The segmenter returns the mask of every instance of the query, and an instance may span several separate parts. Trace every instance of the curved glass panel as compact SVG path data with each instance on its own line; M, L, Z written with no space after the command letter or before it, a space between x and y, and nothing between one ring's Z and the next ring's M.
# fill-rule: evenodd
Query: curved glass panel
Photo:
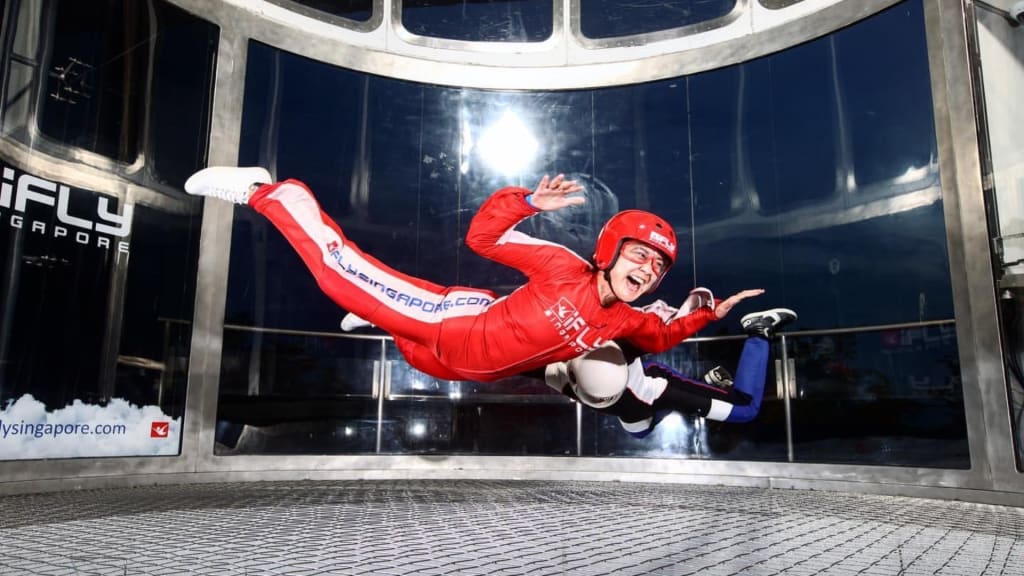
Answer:
M396 0L400 5L402 26L415 35L463 41L486 42L540 42L550 38L553 28L553 0Z
M580 8L580 25L583 36L593 39L611 38L662 31L711 21L727 15L734 10L737 0L715 0L695 2L691 0L674 0L646 3L627 0L578 0Z
M576 405L547 387L542 380L526 376L510 378L494 383L441 381L410 368L390 341L387 349L386 394L382 415L382 452L395 453L443 452L448 453L546 455L576 455Z
M135 163L146 138L147 122L155 124L148 129L177 131L183 135L199 133L203 127L190 116L178 114L181 107L193 108L205 106L208 99L206 67L192 65L209 57L211 43L216 37L213 27L164 2L153 2L151 12L146 3L127 0L106 0L101 10L94 5L64 0L57 3L52 31L54 40L43 63L46 79L38 121L40 131L48 137L67 145L93 152L125 164ZM167 163L166 180L177 180L188 175L187 167L173 166L174 157L184 157L182 151L156 154ZM185 161L191 167L204 148L201 140L193 149L198 151Z
M893 78L889 66L871 66L832 55L841 47L848 54L855 46L871 44L871 53L891 53L885 60L895 69L927 69L919 3L904 3L834 35L764 59L692 77L690 90L702 125L695 125L693 168L698 284L715 285L717 294L748 287L736 281L735 269L749 270L749 277L794 308L813 301L820 304L799 312L801 328L827 329L951 319L953 311L937 165L933 162L935 139L930 107L921 104L932 100L926 74L906 73L914 85L903 88L917 96L882 98ZM863 297L879 289L880 298ZM857 81L832 82L849 77Z
M374 387L380 367L381 341L257 331L241 327L228 326L225 331L224 347L241 352L227 357L228 362L222 367L217 417L215 454L222 455L292 453L298 445L307 453L329 454L375 452L377 439L378 390Z
M440 87L369 76L317 63L255 43L250 45L240 165L264 164L280 178L298 177L313 189L322 207L360 248L398 270L438 284L483 287L507 294L523 282L520 272L488 262L463 246L469 219L492 192L505 185L535 186L543 174L564 173L586 185L587 204L526 219L517 229L589 256L602 223L619 209L651 209L675 223L680 239L679 259L654 296L675 304L695 285L711 287L720 298L745 288L766 287L766 295L738 306L728 319L711 325L702 337L736 335L741 315L764 307L789 306L801 316L790 329L830 334L901 323L911 331L953 318L942 203L932 156L936 141L930 119L928 74L906 74L901 88L912 97L880 98L901 69L927 70L920 2L897 6L839 33L766 58L693 76L607 89L554 92L503 92ZM707 425L698 419L681 419L645 443L619 436L614 418L585 412L579 437L570 423L576 407L535 380L515 378L489 383L449 382L413 372L389 342L381 373L381 450L550 454L580 453L786 460L785 401L802 392L807 350L799 345L788 354L795 364L780 371L772 361L765 376L768 391L760 417L751 425ZM238 210L227 299L227 322L256 329L335 332L344 311L325 297L282 237L251 210ZM868 398L854 391L889 382L889 396L904 394L957 350L955 341L944 341L938 355L893 354L887 340L857 337L859 360L846 398L889 409L883 393ZM912 426L860 430L865 436L882 434L898 443L919 433L931 443L935 423L962 416L961 390L945 387L942 407L913 399L914 416L926 422L922 433ZM687 374L701 373L706 362L729 363L738 345L733 341L684 344L662 358ZM871 451L850 455L852 462L960 466L965 462L963 425L949 428L958 440L931 460L911 454L887 458ZM334 373L317 387L345 396L366 383ZM225 341L225 365L251 362L253 345ZM862 44L901 55L864 62L851 57ZM796 403L792 417L799 423L820 408ZM948 364L943 381L955 381L959 367ZM265 363L297 362L298 358L265 356ZM493 441L476 439L470 430L494 434ZM538 429L554 426L557 436Z
M58 41L54 43L47 66L48 80L45 86L47 104L40 109L39 127L43 133L66 144L86 149L130 165L137 156L144 109L137 105L144 100L130 97L145 91L148 38L151 34L144 4L131 1L104 1L102 9L82 2L58 2L53 31Z
M937 152L932 139L923 139L919 135L935 133L932 107L922 104L931 100L928 68L918 64L927 60L927 49L923 29L911 25L922 17L915 3L905 3L889 9L885 18L871 19L862 25L844 29L835 34L834 57L842 99L850 101L842 121L849 130L849 145L857 193L870 193L875 186L897 186L902 182L912 184L937 173L936 162ZM886 58L893 63L880 69L871 62Z
M791 339L795 378L792 392L794 459L798 462L846 463L968 469L970 463L955 325L950 323L855 333L797 337Z

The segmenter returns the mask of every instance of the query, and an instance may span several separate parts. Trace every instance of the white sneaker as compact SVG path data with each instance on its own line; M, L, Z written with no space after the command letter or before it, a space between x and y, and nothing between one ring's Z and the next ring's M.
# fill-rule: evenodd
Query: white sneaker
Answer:
M366 320L352 313L347 313L340 324L341 331L349 332L361 328L374 326L373 324Z
M259 167L240 168L236 167L208 167L193 174L185 183L185 190L188 194L216 198L237 204L246 204L251 193L250 189L253 184L264 184L273 182L271 175L266 169Z

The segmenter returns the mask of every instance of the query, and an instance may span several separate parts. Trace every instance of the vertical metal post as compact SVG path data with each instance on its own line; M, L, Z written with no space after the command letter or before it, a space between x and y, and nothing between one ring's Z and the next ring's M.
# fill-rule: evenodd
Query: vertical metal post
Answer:
M234 207L227 202L206 201L203 207L194 314L192 331L185 418L182 433L182 455L191 460L212 460L216 434L216 416L223 344L227 278ZM233 165L237 163L241 130L242 108L239 96L243 92L248 43L248 38L228 28L221 28L217 57L208 163L212 165Z
M380 361L375 363L375 381L381 381L380 392L377 396L376 440L375 447L375 453L380 453L382 448L383 420L384 402L386 397L390 395L391 381L391 367L392 363L386 359L386 354L387 340L382 339L380 342L381 346L380 353ZM379 387L375 386L375 390Z
M576 442L577 456L582 456L582 418L583 416L581 403L576 402Z
M780 335L779 342L782 357L781 368L781 375L783 394L786 433L787 457L787 462L794 462L794 451L792 425L791 402L790 368L789 364L787 340L785 335Z

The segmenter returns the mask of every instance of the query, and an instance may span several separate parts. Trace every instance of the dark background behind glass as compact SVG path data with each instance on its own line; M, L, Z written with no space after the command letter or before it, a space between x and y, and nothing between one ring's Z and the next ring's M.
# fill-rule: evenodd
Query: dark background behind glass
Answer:
M681 256L655 296L677 305L693 285L709 286L721 298L744 288L766 287L766 295L738 306L726 320L711 325L703 336L740 334L738 320L745 312L786 305L801 315L791 330L835 330L950 319L953 314L921 3L904 2L847 29L771 56L709 72L644 84L583 91L517 93L437 87L381 78L330 67L254 43L250 46L240 165L264 164L280 178L296 177L310 184L324 208L360 247L398 269L443 284L467 284L507 292L524 280L519 273L486 261L461 246L469 218L492 191L504 185L535 186L543 174L562 172L581 181L589 191L586 209L539 215L518 226L521 231L561 243L589 257L600 224L617 210L637 207L656 211L677 225ZM914 454L888 452L891 443L834 444L835 453L805 452L809 460L950 466L967 465L962 396L958 385L923 391L905 385L913 373L875 363L884 353L878 341L855 337L864 353L849 360L870 383L850 382L834 404L794 405L794 417L809 437L829 443L835 433L812 422L827 422L850 401L865 402L866 409L908 413L930 425L882 424L868 418L857 432L862 438L924 439ZM228 291L227 322L276 328L335 331L344 312L323 296L290 248L261 218L248 210L237 210ZM504 176L467 150L467 133L476 145L484 128L512 110L538 139L538 156L527 168ZM682 455L783 459L781 403L769 401L757 425L744 427L750 442L720 442L715 449L673 452ZM441 393L417 406L417 418L436 411L435 422L451 418L452 403L481 402L518 391L518 384L502 381L451 400L451 392L465 390L465 383L430 382ZM439 440L429 450L562 454L563 446L542 440L524 443L519 435L543 422L521 415L522 427L508 427L505 446L475 447ZM615 426L586 425L582 440L587 453L622 453ZM880 386L874 369L885 371L887 392L864 398L861 385ZM488 418L501 420L494 410L522 411L516 402L488 403ZM799 387L814 369L814 358L805 358L795 372ZM537 412L558 405L559 396L538 391ZM404 402L384 401L385 418L410 409ZM338 379L325 385L336 394L349 393L352 383ZM697 345L693 357L711 362L713 354ZM225 360L250 352L225 346ZM929 366L935 359L922 356L914 361ZM569 412L548 425L563 426ZM943 358L957 345L944 343Z

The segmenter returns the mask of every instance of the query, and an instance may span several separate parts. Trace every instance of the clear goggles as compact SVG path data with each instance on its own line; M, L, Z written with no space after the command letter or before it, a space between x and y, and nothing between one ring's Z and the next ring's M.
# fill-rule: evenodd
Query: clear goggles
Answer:
M668 267L665 257L658 251L644 244L634 241L628 241L623 244L619 255L631 263L642 265L650 263L651 267L655 274L659 277L665 273Z

